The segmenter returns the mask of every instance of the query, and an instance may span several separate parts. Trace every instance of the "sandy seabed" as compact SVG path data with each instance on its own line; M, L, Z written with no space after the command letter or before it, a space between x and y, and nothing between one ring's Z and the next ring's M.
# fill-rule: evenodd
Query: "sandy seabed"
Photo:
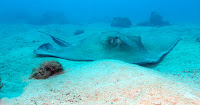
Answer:
M160 28L156 27L147 27L117 28L112 28L107 24L96 24L74 25L66 24L68 25L59 25L37 26L22 24L8 25L2 24L0 27L0 72L0 76L4 85L0 92L0 104L5 105L66 105L70 104L77 105L99 105L103 104L108 105L126 105L124 104L133 105L200 105L200 42L195 41L200 35L200 26L196 25L174 25ZM105 31L119 31L127 34L140 35L143 37L147 37L151 35L156 35L160 34L168 36L171 35L179 35L182 39L172 51L164 57L160 63L156 65L149 65L144 67L133 64L126 63L122 61L114 60L104 60L89 62L70 61L58 58L46 57L37 57L32 51L45 42L54 43L49 36L37 32L39 31L43 31L72 43L80 40L92 34ZM57 60L64 66L64 74L55 75L45 80L40 80L28 79L33 67L37 67L41 63L48 60ZM84 29L86 33L75 36L73 34L76 29Z

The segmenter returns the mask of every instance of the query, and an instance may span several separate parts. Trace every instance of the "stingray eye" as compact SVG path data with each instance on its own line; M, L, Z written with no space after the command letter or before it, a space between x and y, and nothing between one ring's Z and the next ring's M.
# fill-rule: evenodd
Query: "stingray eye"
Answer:
M108 44L110 45L114 45L115 41L116 40L112 37L108 39Z
M107 43L108 41L108 45L115 47L119 47L122 43L122 40L118 37L110 37L109 39L108 37Z
M122 43L121 39L117 38L119 39L116 39L116 41L117 45L121 45Z
M115 46L120 46L122 44L122 40L118 37L115 37L114 47Z

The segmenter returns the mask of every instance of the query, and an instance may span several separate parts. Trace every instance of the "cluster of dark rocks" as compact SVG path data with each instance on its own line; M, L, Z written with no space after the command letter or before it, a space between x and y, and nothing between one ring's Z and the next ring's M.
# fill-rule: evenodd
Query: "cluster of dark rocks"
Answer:
M160 27L170 25L170 22L164 20L162 16L156 12L152 12L150 15L150 17L148 21L142 22L137 24L137 26L147 26L156 27ZM110 27L116 27L127 28L131 27L132 23L130 19L126 17L114 17L112 20L110 25L112 26Z

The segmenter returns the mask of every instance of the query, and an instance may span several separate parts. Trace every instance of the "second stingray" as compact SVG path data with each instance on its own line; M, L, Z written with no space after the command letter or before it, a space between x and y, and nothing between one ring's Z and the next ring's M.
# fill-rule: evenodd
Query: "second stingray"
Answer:
M178 42L180 38L178 37L150 37L141 39L141 37L140 36L136 36L128 35L118 32L101 32L101 33L93 35L90 36L82 40L75 44L70 44L60 39L54 37L50 35L54 41L56 43L62 47L55 48L49 43L44 44L35 50L34 49L34 53L40 55L57 57L66 59L71 60L76 60L80 61L81 60L85 61L92 60L113 59L121 60L130 63L139 64L156 63L160 61L161 57L170 52L175 46Z

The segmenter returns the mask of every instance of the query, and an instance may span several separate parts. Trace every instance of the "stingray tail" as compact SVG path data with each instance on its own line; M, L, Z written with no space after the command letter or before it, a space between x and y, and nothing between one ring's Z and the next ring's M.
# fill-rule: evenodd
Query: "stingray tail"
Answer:
M56 50L57 49L53 48L53 47L50 43L46 43L40 46L40 47L33 51L33 53L38 54L36 55L50 56L54 56L54 54Z

